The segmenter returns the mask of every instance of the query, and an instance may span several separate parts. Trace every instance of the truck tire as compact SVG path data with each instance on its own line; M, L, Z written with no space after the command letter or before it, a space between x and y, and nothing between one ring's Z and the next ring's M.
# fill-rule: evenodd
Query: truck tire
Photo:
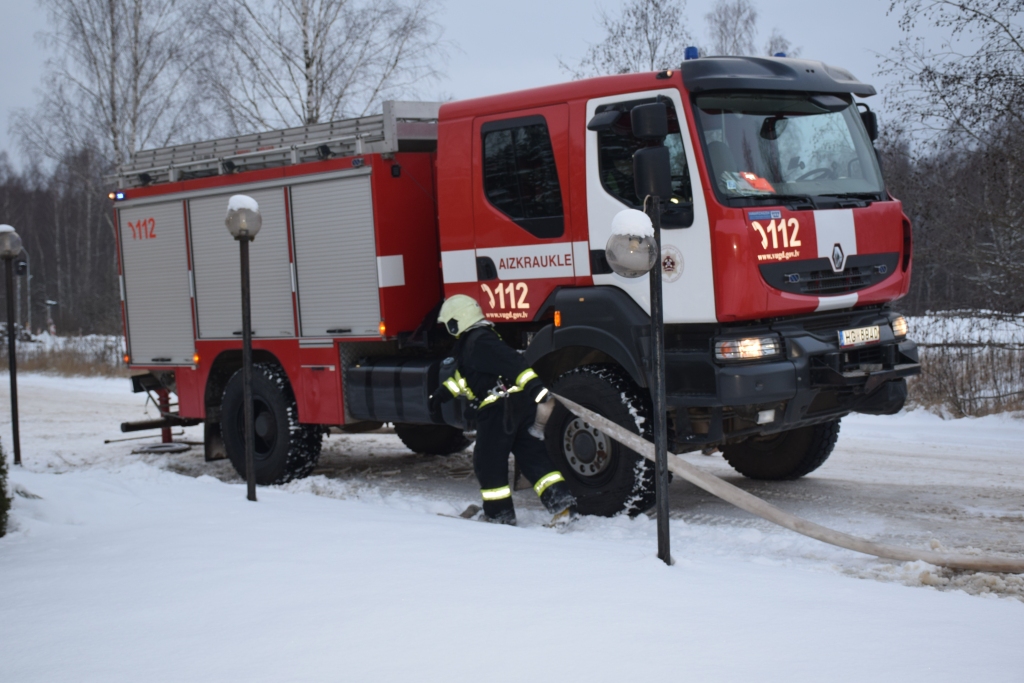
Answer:
M471 444L472 440L466 437L461 429L446 425L395 424L395 432L405 446L417 454L446 456L462 451Z
M590 515L611 516L621 513L636 515L654 506L654 466L641 456L601 433L557 403L545 429L545 443L553 463L561 471L577 500L579 512ZM620 425L650 438L650 410L647 401L633 381L619 366L611 364L597 364L579 367L559 377L552 387L553 391L607 417Z
M736 471L748 478L760 480L792 480L802 477L820 467L828 458L836 444L840 428L840 419L795 429L765 438L752 437L740 443L722 446L722 451L725 459Z
M286 374L279 365L267 363L256 363L253 367L253 398L255 435L254 446L254 466L256 483L260 485L279 484L309 475L315 467L321 451L323 428L318 425L299 424L296 401ZM223 392L221 425L226 453L239 475L245 477L244 407L242 369L239 369L228 381Z

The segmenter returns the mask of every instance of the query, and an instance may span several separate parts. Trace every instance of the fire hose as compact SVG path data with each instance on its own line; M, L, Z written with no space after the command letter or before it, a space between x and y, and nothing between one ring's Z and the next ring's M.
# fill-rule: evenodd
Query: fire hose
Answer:
M1024 559L954 554L908 548L874 542L831 529L784 511L757 497L731 484L688 463L677 455L669 452L668 467L670 471L711 494L735 506L775 524L822 542L880 558L907 562L918 561L955 569L991 572L1024 573ZM573 413L618 442L650 460L655 461L655 447L651 442L604 417L564 397L554 394L555 398Z

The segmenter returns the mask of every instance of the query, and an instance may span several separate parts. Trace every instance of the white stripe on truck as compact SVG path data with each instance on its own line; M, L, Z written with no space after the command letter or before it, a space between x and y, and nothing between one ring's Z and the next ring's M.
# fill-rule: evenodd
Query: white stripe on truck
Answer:
M449 284L471 282L477 282L476 253L474 249L461 250L442 252L442 266L444 282Z
M404 260L403 255L399 255L381 256L377 257L377 267L379 287L383 288L388 287L405 286Z
M848 257L857 254L857 242L853 211L852 209L814 210L818 256L828 260L834 272L840 272L845 268ZM839 310L855 306L858 300L858 293L819 297L818 311ZM842 252L841 262L837 265L832 256L837 244Z

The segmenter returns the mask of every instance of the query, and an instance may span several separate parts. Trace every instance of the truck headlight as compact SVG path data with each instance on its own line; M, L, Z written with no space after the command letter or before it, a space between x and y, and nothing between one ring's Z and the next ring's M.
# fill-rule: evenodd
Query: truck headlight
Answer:
M891 326L895 337L900 338L906 337L908 333L908 322L904 316L900 316L891 322Z
M781 339L774 336L768 336L716 341L715 347L715 357L719 360L730 361L763 359L781 355L782 351Z

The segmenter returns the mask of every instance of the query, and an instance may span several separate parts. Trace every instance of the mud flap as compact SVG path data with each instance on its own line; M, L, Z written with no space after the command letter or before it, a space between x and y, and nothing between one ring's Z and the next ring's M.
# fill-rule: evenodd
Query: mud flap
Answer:
M225 459L227 458L226 449L222 435L220 422L212 422L208 420L204 422L204 456L206 462L210 462Z

